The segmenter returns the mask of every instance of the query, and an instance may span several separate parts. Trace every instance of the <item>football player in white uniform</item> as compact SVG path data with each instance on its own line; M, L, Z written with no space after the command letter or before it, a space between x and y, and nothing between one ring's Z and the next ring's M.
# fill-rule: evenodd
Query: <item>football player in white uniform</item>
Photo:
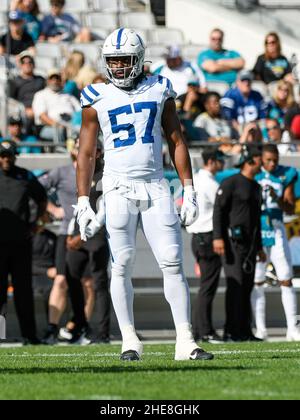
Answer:
M108 83L97 84L88 86L82 91L81 104L83 109L77 172L78 200L78 221L83 239L91 235L102 222L103 216L101 209L96 216L89 205L89 193L95 161L96 141L100 127L103 133L105 163L103 181L103 190L106 225L111 253L112 266L111 295L123 339L121 360L139 360L142 354L142 344L137 336L134 325L133 306L134 295L131 278L135 254L136 232L139 222L163 273L165 296L170 305L176 329L176 337L175 360L205 360L212 359L213 355L199 348L195 342L191 333L189 291L182 267L182 250L180 224L169 188L163 177L162 142L161 126L165 133L171 156L184 189L184 198L181 213L182 222L189 226L197 216L197 202L192 180L192 174L189 154L181 132L174 100L176 95L169 80L160 76L145 77L143 70L145 48L142 39L133 30L121 28L113 32L105 41L102 53L107 72Z

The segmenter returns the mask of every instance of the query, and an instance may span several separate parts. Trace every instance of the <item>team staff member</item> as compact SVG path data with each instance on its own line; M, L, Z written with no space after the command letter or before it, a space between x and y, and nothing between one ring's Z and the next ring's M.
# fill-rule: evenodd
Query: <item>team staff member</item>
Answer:
M104 217L101 223L101 228L99 223L97 231L94 236L86 242L80 241L76 250L69 247L69 243L75 239L80 237L79 227L74 218L70 224L70 236L67 241L66 268L66 278L73 309L75 326L74 330L65 336L65 340L75 343L86 343L89 338L89 329L87 325L89 318L84 309L84 291L81 282L81 278L85 277L85 273L89 271L89 277L93 277L96 297L96 303L99 322L96 333L93 338L93 342L104 343L109 343L110 311L109 278L108 280L107 270L109 259L109 251L104 224ZM97 147L95 169L90 192L90 199L92 208L97 212L102 194L101 181L103 173L103 160L100 156L102 147L98 140Z
M22 336L25 344L38 344L39 342L36 336L36 330L34 314L34 307L32 285L32 274L31 217L29 203L31 198L37 206L37 218L44 213L46 206L47 198L45 190L32 173L15 165L16 157L16 145L10 141L6 141L0 144L0 261L0 313L3 313L7 298L7 291L8 275L11 274L14 291L14 299Z
M261 208L261 189L259 185L254 179L256 174L260 171L262 163L261 152L257 149L244 146L239 164L241 172L223 181L217 193L213 217L214 242L213 243L214 251L223 258L223 263L227 282L226 301L226 318L224 339L228 341L239 341L256 340L251 329L251 308L250 297L254 282L254 278L257 254L262 261L266 258L262 248L260 224Z
M216 173L223 170L224 166L225 155L216 149L212 148L207 148L202 154L204 166L194 177L195 187L199 208L199 216L191 226L187 227L187 231L193 234L192 241L192 246L193 252L201 270L201 283L200 288L194 303L193 312L193 331L195 339L205 342L217 343L222 341L215 331L212 321L212 306L214 297L217 290L222 265L220 256L213 252L213 210L217 192L219 185L215 178Z

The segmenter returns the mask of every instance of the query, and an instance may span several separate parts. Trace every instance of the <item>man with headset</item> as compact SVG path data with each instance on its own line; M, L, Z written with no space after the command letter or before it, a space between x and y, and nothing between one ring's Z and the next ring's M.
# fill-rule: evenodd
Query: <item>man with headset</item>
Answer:
M241 169L239 173L223 181L217 193L214 210L213 221L214 252L222 257L227 282L226 301L226 318L224 336L225 341L256 341L251 329L251 292L253 287L256 262L257 257L264 262L265 257L262 247L260 224L261 206L261 188L254 178L260 171L262 163L261 151L256 148L244 145L242 151L241 157L237 166Z

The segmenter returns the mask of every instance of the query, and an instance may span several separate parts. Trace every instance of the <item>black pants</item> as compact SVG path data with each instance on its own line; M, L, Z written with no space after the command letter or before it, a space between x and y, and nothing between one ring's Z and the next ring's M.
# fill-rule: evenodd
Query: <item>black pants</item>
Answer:
M200 287L198 293L194 302L192 318L193 330L194 336L197 338L214 333L214 329L212 319L213 300L217 290L222 266L221 259L218 255L213 252L212 241L213 243L213 238L212 231L208 233L194 234L192 240L192 249L197 261L200 266L201 272Z
M18 317L22 337L31 339L36 337L36 329L34 313L34 303L32 285L32 250L31 241L16 242L0 242L0 313L4 313L7 302L7 297L8 275L11 274L12 283L14 290L14 299L17 317Z
M107 269L109 258L109 250L107 245L105 245L96 250L90 251L83 248L77 251L69 250L66 257L66 277L69 289L70 297L74 314L74 321L77 326L82 326L86 325L86 319L84 311L84 295L81 280L85 271L87 264L90 264L90 271L95 283L96 301L97 311L99 315L99 325L97 333L101 336L109 336L110 320L110 306L109 283L107 273Z
M256 261L256 249L251 251L251 244L247 241L239 243L228 240L226 244L226 255L223 263L227 282L226 299L225 305L226 311L225 334L229 334L237 339L245 339L252 335L251 323L252 319L251 304L251 293L254 285L254 281Z

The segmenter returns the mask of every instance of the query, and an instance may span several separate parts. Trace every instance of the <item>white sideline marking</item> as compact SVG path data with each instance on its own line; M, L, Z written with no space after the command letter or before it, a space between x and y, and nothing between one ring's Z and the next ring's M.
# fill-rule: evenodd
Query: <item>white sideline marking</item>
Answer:
M43 353L31 354L26 353L22 354L16 354L0 355L0 357L16 357L25 358L52 357L68 357L73 358L80 357L99 358L110 357L114 357L119 356L119 353L96 353L92 354L88 353L50 353L52 354ZM215 355L229 355L252 354L256 354L285 353L300 353L300 348L298 349L278 349L270 350L272 349L264 350L235 350L231 351L227 350L215 351L211 351ZM172 355L174 352L145 352L144 355L147 356L161 356Z

